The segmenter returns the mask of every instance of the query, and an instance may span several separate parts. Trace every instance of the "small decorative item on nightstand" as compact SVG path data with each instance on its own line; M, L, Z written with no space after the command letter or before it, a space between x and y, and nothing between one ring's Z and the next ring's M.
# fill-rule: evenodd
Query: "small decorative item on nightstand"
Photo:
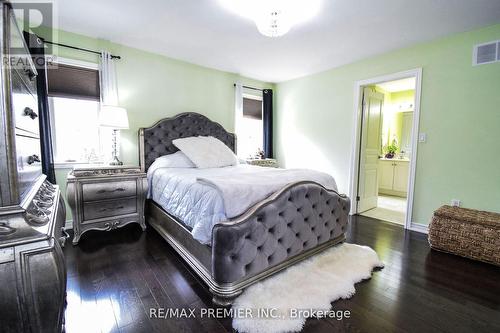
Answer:
M250 159L246 160L247 163L251 165L253 165L265 167L269 167L278 168L278 165L276 159L264 158L266 159Z
M139 223L143 230L145 230L144 206L148 184L146 174L137 167L114 166L101 167L75 168L67 177L67 199L72 211L74 236L72 244L76 245L84 232L91 230L109 231L131 223Z

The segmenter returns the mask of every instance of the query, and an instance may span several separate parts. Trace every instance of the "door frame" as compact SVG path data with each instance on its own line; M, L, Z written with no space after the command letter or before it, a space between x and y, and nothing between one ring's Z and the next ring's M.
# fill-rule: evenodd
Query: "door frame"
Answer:
M421 90L422 76L422 68L416 68L410 70L384 75L367 79L356 81L354 85L354 125L352 135L351 157L349 179L349 196L353 198L350 213L352 215L356 214L357 210L357 200L356 200L358 184L358 172L360 151L361 120L363 109L362 104L362 100L363 95L362 91L363 87L380 83L411 77L415 77L416 81L415 86L415 106L413 114L412 135L412 148L410 160L410 170L408 182L408 189L406 213L404 228L421 232L426 232L426 228L423 228L421 224L412 222L412 212L414 196L415 179L417 159L418 137L420 113Z

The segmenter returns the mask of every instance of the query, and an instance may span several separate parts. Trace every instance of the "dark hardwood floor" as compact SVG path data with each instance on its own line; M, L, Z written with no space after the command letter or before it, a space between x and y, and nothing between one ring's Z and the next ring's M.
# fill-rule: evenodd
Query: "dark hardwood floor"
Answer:
M425 235L414 232L405 232L401 227L369 218L358 216L353 217L348 236L348 242L371 246L379 255L386 265L384 269L374 272L372 279L356 284L357 293L350 299L333 302L333 309L350 310L351 318L340 321L333 319L308 319L303 332L500 332L500 268L447 254L430 250ZM66 332L232 332L231 319L149 319L149 308L195 308L214 307L205 285L198 280L182 260L152 228L143 233L137 224L110 232L90 232L84 235L79 245L75 247L68 243L64 250L68 266L68 288L66 318Z

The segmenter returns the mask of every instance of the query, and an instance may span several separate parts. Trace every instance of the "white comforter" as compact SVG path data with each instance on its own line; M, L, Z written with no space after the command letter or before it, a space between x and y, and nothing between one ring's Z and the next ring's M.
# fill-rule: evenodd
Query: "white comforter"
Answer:
M324 186L329 189L337 190L336 184L332 176L324 173L307 169L286 169L266 168L253 166L248 173L247 170L248 166L242 170L241 166L235 170L233 178L226 175L206 175L198 177L198 181L217 188L223 199L225 209L225 213L228 218L233 218L245 212L250 207L266 198L291 183L305 180L314 181Z
M296 181L309 180L317 182L329 189L337 189L335 181L330 175L316 171L300 169L277 169L241 164L236 166L217 168L200 169L196 168L152 168L148 169L149 192L148 197L152 199L168 212L182 221L191 228L193 237L204 244L210 244L212 229L215 224L241 214L257 202L261 201L288 184Z

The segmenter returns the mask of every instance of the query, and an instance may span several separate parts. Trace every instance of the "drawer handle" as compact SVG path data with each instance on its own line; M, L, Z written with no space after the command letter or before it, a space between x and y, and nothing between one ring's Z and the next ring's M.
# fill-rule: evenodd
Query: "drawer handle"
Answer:
M40 159L38 155L34 154L30 156L28 156L27 164L28 163L30 165L36 162L40 162Z
M11 227L7 221L0 221L0 234L1 236L8 235L15 232L16 230L15 228Z
M24 116L28 116L32 119L36 119L38 116L38 114L32 109L28 107L25 107L24 112Z
M26 213L26 216L29 223L37 224L39 225L43 225L49 222L49 218L45 213L45 212L40 210L37 215L33 214L29 212Z
M25 68L27 69L24 69L25 74L27 75L30 81L34 81L33 80L36 76L36 74L29 68Z
M70 236L67 232L63 226L61 229L62 236L59 239L59 240L61 247L64 247L66 241Z
M126 190L123 188L115 188L117 189L109 190L104 190L104 189L96 191L98 192L96 193L101 194L109 192L109 193L118 192L122 192Z
M101 212L105 212L109 210L117 210L122 209L125 207L123 206L117 206L119 207L109 208L102 208L98 211Z
M64 227L62 227L61 230L63 234L63 237L67 239L67 238L71 237L70 236L67 231L66 231Z

